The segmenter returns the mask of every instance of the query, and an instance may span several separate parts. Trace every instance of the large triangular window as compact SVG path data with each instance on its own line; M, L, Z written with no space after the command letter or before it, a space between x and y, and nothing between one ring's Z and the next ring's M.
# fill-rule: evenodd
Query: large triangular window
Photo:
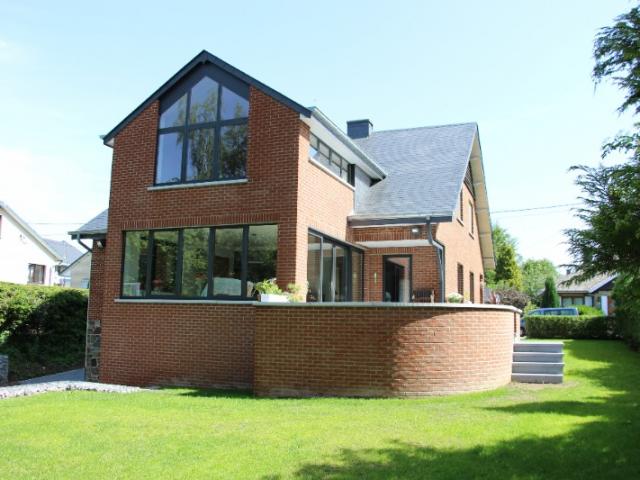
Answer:
M170 99L161 103L155 183L159 185L168 184L242 179L246 177L247 125L249 110L249 102L244 96L206 75L186 83L184 94L177 97L174 91Z

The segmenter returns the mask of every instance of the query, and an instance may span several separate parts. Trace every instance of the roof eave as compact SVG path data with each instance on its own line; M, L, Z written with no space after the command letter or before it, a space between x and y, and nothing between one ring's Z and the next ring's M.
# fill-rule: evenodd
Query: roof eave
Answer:
M381 179L384 179L387 175L386 171L372 159L353 142L351 138L347 135L329 118L319 109L316 107L310 107L311 116L317 120L355 154L359 158L363 161L368 168L377 176Z
M429 214L420 213L416 214L405 214L401 215L393 214L374 214L354 215L348 216L348 222L350 226L355 227L393 225L422 225L428 223L451 222L453 218L452 213L433 213Z

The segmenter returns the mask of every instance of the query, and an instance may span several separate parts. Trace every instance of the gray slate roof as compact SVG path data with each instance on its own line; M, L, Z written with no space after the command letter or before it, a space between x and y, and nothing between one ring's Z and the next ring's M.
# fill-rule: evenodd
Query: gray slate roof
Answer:
M354 214L351 218L374 218L400 216L449 217L453 215L457 205L459 192L464 178L477 129L477 123L463 123L450 125L373 132L369 137L354 140L357 145L387 172L387 177L376 184L366 192L356 206Z
M108 218L108 209L106 209L88 222L76 230L68 233L73 236L80 235L80 236L87 235L106 234L107 230Z
M618 276L615 274L599 275L587 280L581 282L573 283L571 281L576 274L562 275L560 276L557 283L557 291L559 294L580 293L594 293L614 280Z
M83 253L79 250L70 244L65 241L60 241L49 239L44 239L45 243L53 250L56 252L61 259L61 265L69 265L79 258Z

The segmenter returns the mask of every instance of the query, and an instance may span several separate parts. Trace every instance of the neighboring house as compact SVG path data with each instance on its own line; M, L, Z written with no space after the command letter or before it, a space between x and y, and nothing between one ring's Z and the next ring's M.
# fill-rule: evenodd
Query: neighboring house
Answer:
M129 339L154 334L147 329L164 328L164 320L176 326L171 341L191 343L194 337L182 337L181 320L211 326L219 305L255 300L254 284L274 276L282 289L292 282L302 286L307 302L443 302L447 293L460 292L470 302L483 303L485 269L494 268L489 210L478 128L475 122L374 132L370 120L348 121L346 134L317 108L299 104L203 50L104 137L104 144L114 149L109 209L70 235L79 241L93 240L89 333L102 330L102 358L106 380L134 381L121 370L128 355L148 355L149 363L169 352L161 345L142 351ZM245 343L251 336L240 318L214 341L225 341L224 352L236 352L231 339L238 332Z
M61 268L67 266L82 253L64 241L44 239L15 212L5 202L0 202L0 281L24 284L59 285L64 284L64 280L59 273Z
M89 284L91 267L91 252L87 251L79 256L69 265L65 269L61 271L61 275L68 280L68 286L75 288L89 288Z
M557 291L561 299L562 306L584 305L598 307L606 314L613 313L615 306L611 295L614 282L617 274L599 275L589 280L580 282L571 282L576 273L572 273L559 277L557 284Z
M48 239L44 240L54 252L55 251L61 259L60 263L56 267L56 271L58 278L57 285L66 286L71 286L71 277L69 276L69 272L65 273L68 267L79 259L83 254L82 252L65 241L61 241Z

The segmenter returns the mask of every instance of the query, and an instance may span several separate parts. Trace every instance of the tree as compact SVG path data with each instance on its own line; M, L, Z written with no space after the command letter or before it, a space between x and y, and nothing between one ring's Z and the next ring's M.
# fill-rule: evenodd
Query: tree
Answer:
M626 163L608 167L602 165L595 167L580 165L571 168L579 173L575 183L582 189L584 206L577 210L577 215L585 224L584 228L570 229L566 231L569 241L569 250L579 274L575 280L582 280L614 271L640 278L640 130L640 125L635 123L636 132L619 135L603 146L602 155L603 159L612 152L620 152L630 157ZM595 65L593 75L596 83L609 78L624 91L625 99L619 109L620 113L632 107L636 114L640 112L640 7L634 7L627 13L616 18L614 26L603 28L596 37L594 48Z
M551 308L560 307L560 298L557 292L554 278L548 277L545 281L545 288L543 294L542 293L541 306L543 308Z
M492 288L514 288L518 290L522 290L522 275L518 265L517 242L506 230L498 225L494 225L492 229L492 233L496 263L496 267L495 271L486 271L486 284Z
M538 297L545 284L545 280L549 277L556 281L558 277L558 273L555 267L551 261L547 259L535 260L537 259L527 259L521 266L523 281L523 291L532 298Z

